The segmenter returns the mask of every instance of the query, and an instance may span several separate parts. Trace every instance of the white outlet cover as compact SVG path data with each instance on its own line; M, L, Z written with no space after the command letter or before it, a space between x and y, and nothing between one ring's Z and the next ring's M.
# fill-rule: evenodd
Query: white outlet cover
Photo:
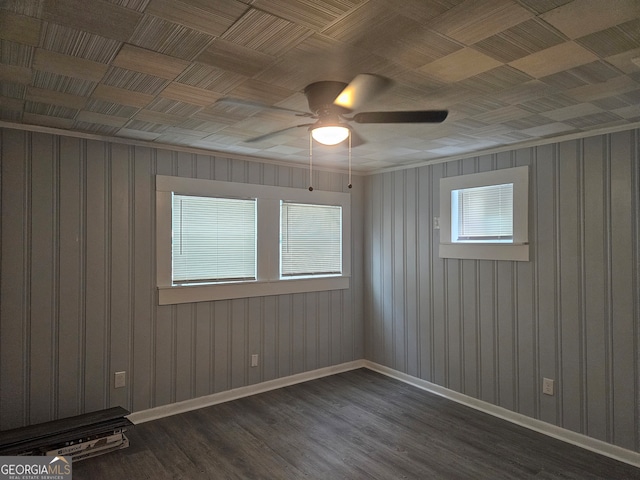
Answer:
M114 372L114 388L122 388L126 386L126 372L122 371L118 372Z

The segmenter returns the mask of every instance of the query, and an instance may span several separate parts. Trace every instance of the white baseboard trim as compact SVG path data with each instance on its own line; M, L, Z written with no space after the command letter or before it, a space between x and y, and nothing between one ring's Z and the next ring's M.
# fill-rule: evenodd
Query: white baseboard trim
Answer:
M543 434L631 465L640 468L640 453L633 451L578 433L520 414L504 408L466 395L373 362L365 360L363 366L369 369L445 398Z
M217 393L135 412L126 417L133 423L138 424L222 403L257 394L292 385L364 367L365 360L358 360L322 368L289 376L271 380L252 385L237 388Z

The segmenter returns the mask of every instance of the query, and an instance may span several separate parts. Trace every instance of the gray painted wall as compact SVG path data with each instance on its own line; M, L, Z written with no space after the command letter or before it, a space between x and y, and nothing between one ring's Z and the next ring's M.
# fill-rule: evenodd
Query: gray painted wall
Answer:
M639 373L640 287L640 188L639 129L370 176L365 181L365 357L369 360L523 414L633 450L639 451L640 383ZM439 178L510 167L530 164L530 262L438 259L439 231L433 229L433 216L439 216ZM542 395L542 377L555 379L556 396Z
M307 188L308 170L281 166L2 128L0 132L2 182L1 186L0 429L7 429L119 405L136 411L363 358L362 271L363 216L354 214L352 225L353 257L351 290L265 297L172 306L157 306L155 283L155 209L154 173L239 182ZM346 175L315 171L314 187L321 190L347 191ZM352 211L361 213L363 196L362 178L354 177ZM128 374L128 388L113 390L113 372L123 370ZM260 367L249 368L250 354L260 354Z

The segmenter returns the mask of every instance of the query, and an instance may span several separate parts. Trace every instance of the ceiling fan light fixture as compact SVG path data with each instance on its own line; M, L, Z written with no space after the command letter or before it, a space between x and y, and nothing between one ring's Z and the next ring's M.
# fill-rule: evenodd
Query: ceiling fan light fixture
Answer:
M312 129L311 134L313 139L324 145L337 145L346 139L349 135L349 130L346 126L332 125L327 126L320 126Z

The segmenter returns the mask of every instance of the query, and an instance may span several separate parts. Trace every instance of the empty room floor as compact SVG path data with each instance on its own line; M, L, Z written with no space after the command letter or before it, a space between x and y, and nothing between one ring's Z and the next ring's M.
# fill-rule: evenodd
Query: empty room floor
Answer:
M369 370L359 369L141 424L129 431L130 448L78 462L73 465L74 480L139 479L427 479L640 479L640 469L529 430L461 405Z

